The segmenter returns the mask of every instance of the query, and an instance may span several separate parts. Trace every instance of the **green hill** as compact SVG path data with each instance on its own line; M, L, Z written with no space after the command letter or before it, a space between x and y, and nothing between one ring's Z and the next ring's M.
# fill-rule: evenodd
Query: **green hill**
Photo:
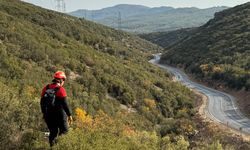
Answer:
M175 149L186 149L192 147L200 148L205 147L209 148L208 143L217 142L213 145L220 147L220 140L224 147L229 143L221 134L207 130L203 132L195 132L200 128L204 129L207 125L195 122L193 117L195 113L194 104L196 97L186 88L177 83L172 82L170 76L156 67L148 63L148 57L153 53L160 51L158 47L143 40L138 37L90 22L63 14L47 10L16 0L0 0L0 89L1 93L0 102L0 112L1 116L0 129L0 149L50 149L43 133L46 129L40 110L40 93L43 86L50 82L53 74L57 70L64 70L68 77L65 86L68 96L69 103L73 111L74 123L71 127L69 134L59 138L58 142L54 149L162 149L170 148ZM199 138L207 136L205 134L215 135L208 138ZM212 139L216 135L216 141Z
M187 71L194 73L199 77L204 78L208 80L215 80L223 83L232 88L250 90L250 34L249 30L250 24L250 2L242 5L229 9L223 11L215 14L215 18L211 20L207 23L197 29L197 31L190 36L186 38L169 49L167 51L162 57L161 62L166 63L178 65L182 65Z
M157 32L145 34L140 34L139 36L144 39L149 41L166 49L174 45L175 44L180 42L187 37L191 35L195 32L197 28L183 28L185 29L181 29L167 32Z
M221 11L228 8L224 6L220 7L214 7L203 9L192 7L182 8L164 7L166 6L152 8L139 5L135 5L122 4L111 7L109 7L98 10L86 10L82 9L69 13L71 15L82 18L85 18L99 23L105 25L115 28L118 28L119 12L120 14L121 24L120 28L125 31L136 33L146 33L167 31L178 30L176 29L195 27L201 26L214 16L214 13Z

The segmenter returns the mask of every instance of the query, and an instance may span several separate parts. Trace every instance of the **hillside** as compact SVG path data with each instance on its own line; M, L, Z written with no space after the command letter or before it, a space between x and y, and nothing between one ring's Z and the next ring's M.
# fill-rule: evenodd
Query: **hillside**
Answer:
M69 13L71 15L82 18L86 18L87 20L91 20L114 28L118 28L119 11L121 15L121 29L125 31L139 33L144 33L166 31L170 31L179 29L183 28L196 27L201 26L214 16L214 13L221 11L228 7L216 7L204 9L193 8L181 8L163 7L159 7L151 8L143 6L137 5L129 5L124 4L97 10L79 10Z
M53 74L57 70L64 70L68 77L65 84L69 103L73 112L74 123L71 127L69 134L60 137L54 149L67 149L71 150L88 149L176 149L199 148L235 147L242 143L242 139L232 144L228 141L235 139L210 128L204 123L195 121L195 112L194 105L197 98L190 90L172 81L170 76L156 67L148 63L147 58L158 51L158 47L143 40L138 37L78 18L47 10L16 0L0 0L0 88L1 92L0 103L0 112L1 116L0 129L0 149L49 149L47 139L43 136L47 129L42 118L39 105L41 88L50 82Z
M166 49L174 45L175 44L180 42L187 37L190 36L195 32L197 28L184 28L186 29L181 29L172 31L164 32L157 32L145 34L140 34L139 36L144 39L149 41Z
M132 35L121 32L87 21L51 11L42 9L16 0L0 0L0 7L0 44L0 90L2 91L0 100L1 120L0 127L1 141L1 149L46 149L47 143L44 139L42 131L46 131L46 127L43 122L39 104L40 92L44 85L50 82L53 74L57 70L64 70L69 78L66 82L65 86L74 115L75 123L72 132L66 136L67 141L58 143L58 149L64 148L69 144L68 150L75 145L75 149L82 149L81 144L88 145L95 149L103 146L129 149L129 146L135 147L151 146L156 148L156 144L142 142L131 144L143 138L151 139L157 142L161 139L159 135L166 136L175 128L175 123L188 119L193 114L192 109L193 97L189 90L171 82L169 76L147 62L147 58L150 54L148 50L157 51L157 47ZM102 145L94 145L83 140L91 140ZM109 137L110 142L100 138L103 136ZM185 137L179 132L172 131L179 136ZM75 140L74 139L82 136L82 141ZM131 114L126 107L132 109ZM136 134L130 138L130 136L132 132ZM190 120L185 123L192 125ZM181 113L184 108L188 110Z
M242 5L229 9L223 11L215 14L215 18L211 20L204 25L198 28L197 31L190 36L175 45L166 51L162 58L160 62L183 66L186 70L197 75L199 77L208 80L215 80L222 83L228 87L240 90L241 89L250 90L250 31L250 2Z

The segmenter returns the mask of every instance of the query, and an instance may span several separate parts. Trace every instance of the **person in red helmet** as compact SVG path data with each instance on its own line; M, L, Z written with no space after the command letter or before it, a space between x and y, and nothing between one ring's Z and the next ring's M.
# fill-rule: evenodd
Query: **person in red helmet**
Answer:
M43 117L46 123L50 133L49 136L49 140L50 146L54 146L53 145L57 136L68 132L68 125L72 123L73 120L71 114L66 98L67 96L66 91L63 86L66 79L66 77L65 73L61 71L57 71L54 75L54 79L53 79L51 84L49 84L43 88L41 96L41 100L40 102L41 108L43 115Z

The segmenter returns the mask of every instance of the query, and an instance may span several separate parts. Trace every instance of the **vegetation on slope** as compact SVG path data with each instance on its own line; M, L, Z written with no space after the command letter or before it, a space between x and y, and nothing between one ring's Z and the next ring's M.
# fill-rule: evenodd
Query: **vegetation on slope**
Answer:
M187 71L194 73L199 77L220 81L226 84L230 88L250 90L250 46L249 42L250 36L250 2L231 9L224 10L224 12L216 13L215 18L211 20L203 26L202 26L192 35L183 40L172 47L162 56L161 62L178 65L182 65Z
M67 91L69 104L72 108L75 122L71 127L70 133L60 138L54 149L165 149L170 147L174 149L186 149L194 143L196 124L190 119L194 114L193 104L195 98L191 91L184 87L171 81L169 75L150 64L147 61L150 49L157 51L159 48L134 36L83 20L33 6L17 0L0 0L0 88L1 92L0 103L0 112L1 116L0 129L0 149L49 149L42 131L46 131L46 127L42 118L39 105L41 88L49 82L55 70L64 70L68 77L65 87ZM213 142L212 137L205 143L201 143L198 139L192 147L206 147ZM121 110L121 104L125 104L129 109ZM223 146L217 142L218 147Z
M185 29L174 30L176 31L162 32L157 32L145 34L140 34L139 36L144 39L149 41L164 48L165 49L169 48L175 44L181 42L181 41L189 36L190 36L195 32L197 28L183 28Z
M95 116L100 109L107 114L113 116L120 111L120 103L136 109L138 113L132 115L135 119L124 119L126 124L131 124L139 130L145 130L145 132L151 132L155 131L158 123L157 133L163 136L171 132L171 130L175 125L169 126L172 128L165 128L168 118L173 118L173 124L176 120L174 118L188 119L192 114L191 106L193 102L191 92L181 86L170 82L167 74L149 64L146 59L148 55L148 49L157 50L157 47L150 44L134 36L83 20L46 10L41 9L15 0L2 0L0 4L1 29L0 38L1 39L0 50L1 73L0 88L3 92L1 95L1 115L4 122L1 122L1 133L2 137L1 142L5 149L18 146L30 149L42 140L37 135L46 128L43 123L39 107L39 98L42 87L50 81L53 74L56 70L65 70L69 78L65 86L68 92L69 102L73 109L78 108L86 110L90 115Z

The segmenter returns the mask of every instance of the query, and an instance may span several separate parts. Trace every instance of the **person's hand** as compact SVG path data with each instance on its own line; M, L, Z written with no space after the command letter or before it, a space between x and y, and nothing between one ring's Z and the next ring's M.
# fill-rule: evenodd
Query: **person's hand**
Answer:
M73 120L72 116L68 116L68 122L70 126L73 122Z

